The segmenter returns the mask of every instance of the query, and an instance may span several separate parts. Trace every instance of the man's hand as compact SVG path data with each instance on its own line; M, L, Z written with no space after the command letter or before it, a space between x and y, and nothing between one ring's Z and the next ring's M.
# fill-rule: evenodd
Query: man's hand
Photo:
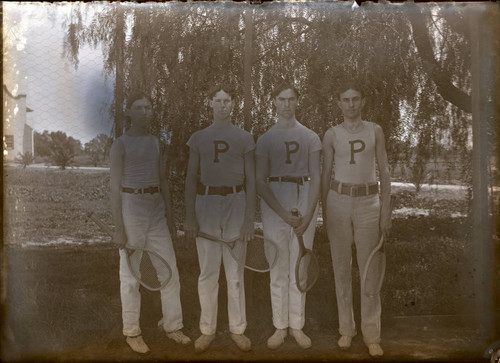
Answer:
M122 248L126 245L127 241L127 237L125 232L125 228L122 226L123 227L118 227L115 232L113 238L113 243L117 244L120 248Z
M312 217L310 216L305 216L301 218L301 220L300 224L296 227L294 227L294 232L297 236L301 236L307 229L311 221Z
M302 217L300 216L294 216L291 211L285 211L284 215L282 217L283 220L288 224L294 228L298 227L302 222Z
M247 242L251 241L253 239L254 233L254 224L252 220L245 220L241 228L240 233L240 240Z
M188 217L185 219L184 226L184 230L186 237L191 238L196 238L198 234L199 228L198 221L197 223L196 217Z
M390 208L391 207L387 208L382 208L380 219L380 228L382 235L383 233L384 238L386 238L390 237L390 234L392 226L391 216L392 212Z

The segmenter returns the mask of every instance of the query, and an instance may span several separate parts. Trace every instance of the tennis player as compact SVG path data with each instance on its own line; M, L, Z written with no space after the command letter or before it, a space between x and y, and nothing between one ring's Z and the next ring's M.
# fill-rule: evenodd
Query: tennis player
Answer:
M362 272L371 252L378 243L381 231L386 238L389 234L391 226L389 165L388 164L383 131L379 125L362 120L361 112L365 102L364 94L360 85L351 82L343 85L337 91L337 103L343 114L344 121L326 131L323 142L324 161L321 187L323 214L326 218L327 233L330 241L338 309L340 338L337 343L341 349L348 349L351 345L352 338L357 334L353 311L351 266L352 260L352 244L355 243L358 266ZM364 341L368 348L371 356L383 356L383 351L380 346L381 322L381 303L379 294L367 296L364 290L361 294L361 329ZM376 284L379 279L375 276L369 276L365 284ZM379 187L376 177L376 164L378 168L380 180L381 200L379 196Z
M231 240L240 236L233 249L240 260L244 260L246 253L246 243L253 238L256 197L255 186L255 167L254 154L255 144L251 134L232 124L231 119L231 112L235 102L235 93L230 85L216 85L209 92L208 97L210 106L213 112L213 121L211 125L194 133L187 142L190 152L185 187L186 216L184 227L187 236L196 239L200 270L198 282L198 290L201 309L200 325L201 335L195 342L195 351L200 352L205 351L215 339L218 305L218 291L221 260L224 266L227 284L228 304L228 313L230 336L239 349L246 351L251 350L251 340L244 335L247 326L246 315L244 281L244 268L236 262L228 250L218 243L197 236L199 230L221 240Z
M320 192L320 161L321 143L317 134L298 122L295 115L299 94L293 84L280 84L273 92L272 97L277 115L277 122L257 140L256 157L256 175L257 189L262 201L261 205L264 235L265 239L271 239L279 246L278 262L270 272L270 283L273 323L276 330L267 342L268 349L276 349L283 344L289 330L299 346L305 349L312 346L311 340L302 330L305 323L305 308L306 294L299 291L295 279L295 268L299 247L296 235L302 235L306 248L312 249L317 217ZM293 216L291 212L292 208L297 208L302 216Z
M172 271L171 281L160 291L163 317L161 321L167 337L179 344L189 344L191 340L182 333L183 324L180 297L180 286L175 254L172 244L170 232L175 233L176 229L170 205L169 187L167 182L164 161L161 156L159 139L149 133L148 128L152 113L152 103L149 97L139 92L128 97L126 114L130 120L130 127L125 134L114 141L110 153L111 168L110 187L111 208L116 229L114 239L115 243L148 248L160 254L168 263ZM126 259L126 250L120 249L120 268L119 272L122 309L123 333L130 348L135 352L145 354L151 351L142 338L139 322L141 298L139 284L130 271Z

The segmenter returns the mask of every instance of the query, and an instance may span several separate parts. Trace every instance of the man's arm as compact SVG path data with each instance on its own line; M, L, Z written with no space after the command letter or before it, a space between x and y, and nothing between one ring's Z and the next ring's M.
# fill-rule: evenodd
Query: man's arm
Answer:
M320 195L320 157L321 151L319 150L309 154L308 166L310 179L310 185L308 198L308 202L305 214L302 219L300 225L294 229L295 233L300 236L305 232L311 222L315 212Z
M115 234L113 239L115 243L122 245L127 242L122 213L121 187L121 183L123 168L124 149L122 144L119 140L115 140L110 151L110 196L111 208L115 230Z
M241 228L240 235L240 239L246 241L250 241L253 239L254 229L254 219L256 203L256 194L255 171L255 151L253 150L246 153L244 158L245 168L245 186L246 194L245 215L243 224Z
M185 205L186 213L184 225L185 233L187 237L192 238L196 237L198 233L199 227L196 217L195 208L197 189L199 162L200 158L198 153L192 149L190 149L188 166L186 179L185 182Z
M167 160L165 155L160 152L160 165L159 169L160 185L162 197L164 201L165 209L165 216L167 221L167 225L172 239L175 239L177 235L177 230L176 228L174 215L172 211L172 206L170 194L170 187L168 182L167 171Z
M330 184L332 173L332 167L334 155L333 140L333 130L329 129L325 134L323 141L323 167L321 177L321 195L322 207L323 219L326 215L327 203L327 196L330 188Z
M376 149L376 155L379 173L381 190L381 204L380 227L384 237L388 237L390 234L390 230L392 225L391 220L391 208L390 204L391 192L391 188L389 167L385 145L385 138L382 129L379 125L375 125Z
M276 198L273 192L270 188L267 182L267 178L269 177L269 161L267 157L259 155L257 155L256 160L256 183L257 191L261 198L265 201L268 206L272 209L288 224L293 227L295 227L299 225L301 217L293 216L291 211L285 210Z

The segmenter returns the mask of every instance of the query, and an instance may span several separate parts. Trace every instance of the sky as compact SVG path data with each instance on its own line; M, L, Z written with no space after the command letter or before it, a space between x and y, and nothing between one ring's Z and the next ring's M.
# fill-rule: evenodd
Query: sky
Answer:
M4 44L3 56L4 64L4 83L13 95L26 94L26 106L34 111L28 115L28 124L38 132L49 131L62 131L80 141L84 144L100 133L110 135L113 122L109 112L109 107L112 101L113 80L104 77L102 51L100 47L96 49L86 46L80 49L79 64L77 70L63 54L63 39L65 32L63 22L68 15L72 6L88 6L82 3L19 3L3 2L4 15L3 22Z

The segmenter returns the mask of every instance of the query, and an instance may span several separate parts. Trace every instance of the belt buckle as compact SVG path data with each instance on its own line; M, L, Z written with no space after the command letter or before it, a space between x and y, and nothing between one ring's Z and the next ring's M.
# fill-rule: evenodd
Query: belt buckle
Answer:
M142 194L142 188L138 188L134 189L134 194L138 194ZM140 192L141 190L141 193Z

